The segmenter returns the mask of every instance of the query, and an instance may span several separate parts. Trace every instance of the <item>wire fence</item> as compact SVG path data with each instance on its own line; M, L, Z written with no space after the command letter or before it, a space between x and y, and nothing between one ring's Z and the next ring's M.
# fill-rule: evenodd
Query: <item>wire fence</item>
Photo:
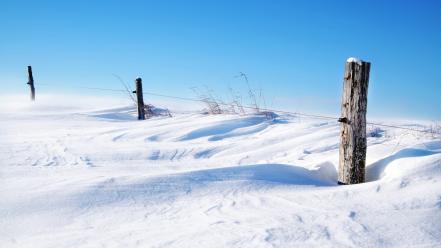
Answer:
M319 119L339 121L340 117L329 116L309 113L289 111L270 108L260 108L259 106L259 110L265 112L271 112L290 115ZM389 128L405 130L410 131L421 133L436 135L441 135L441 130L437 130L431 127L426 127L423 129L417 129L413 128L389 124L385 124L374 122L367 121L365 124L380 127L385 127ZM206 100L194 98L177 96L170 95L157 93L155 92L143 91L143 94L148 95L154 96L185 101L190 101L195 102L206 103ZM127 94L128 90L95 87L77 86L72 86L71 88L85 89L90 90L107 91L124 93ZM255 106L251 106L241 105L242 108L247 109L255 110L257 108ZM231 104L218 101L217 104L224 106L231 106ZM40 84L38 85L51 86L47 84Z

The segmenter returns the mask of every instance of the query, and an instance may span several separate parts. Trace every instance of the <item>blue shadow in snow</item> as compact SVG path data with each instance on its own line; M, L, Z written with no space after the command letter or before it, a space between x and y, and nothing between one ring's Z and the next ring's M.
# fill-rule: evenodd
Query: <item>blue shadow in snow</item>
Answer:
M392 155L382 159L366 167L366 180L367 182L374 181L380 179L383 173L383 172L390 163L397 159L412 157L418 157L427 156L439 153L441 153L441 151L433 151L420 149L410 148L405 148L407 149L403 149ZM434 144L435 146L438 144Z
M244 134L240 133L236 133L234 136L237 136L261 131L267 127L271 122L267 120L264 116L253 116L248 118L228 120L229 121L223 121L216 125L197 129L179 138L179 141L184 141L189 140L196 139L209 136L215 136L208 139L211 141L215 141L220 140L224 138L233 136L227 134L237 129L242 128L254 126L261 124L265 124L264 121L269 123L265 125L260 127L255 128L255 130L249 130L244 132Z
M105 110L102 110L90 113L89 116L112 121L132 121L137 119L135 115L134 114L134 107L120 107L122 108L117 108Z
M213 169L207 169L181 173L164 176L150 177L143 180L134 182L123 177L119 178L112 178L92 187L78 196L77 201L81 207L89 207L92 205L99 205L110 204L123 201L141 201L154 202L169 201L184 196L197 189L202 189L216 183L216 187L210 189L210 193L223 192L227 186L227 192L231 189L226 185L230 183L239 182L251 186L256 186L256 190L262 187L275 187L283 185L300 185L322 187L337 186L337 172L333 164L329 163L325 163L312 170L297 166L278 164L267 164L229 167ZM237 187L236 184L230 187Z

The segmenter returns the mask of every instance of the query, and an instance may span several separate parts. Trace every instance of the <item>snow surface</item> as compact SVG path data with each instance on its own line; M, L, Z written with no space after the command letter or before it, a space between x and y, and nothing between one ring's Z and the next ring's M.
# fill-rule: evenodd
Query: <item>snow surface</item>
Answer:
M354 57L351 57L347 59L348 64L349 63L354 62L360 65L362 64L362 60Z
M54 111L59 104L39 106L37 101L34 106L23 107L14 112L2 111L0 115L0 247L416 247L441 247L441 140L428 135L416 134L409 131L368 127L367 183L349 186L336 186L339 139L339 123L283 115L271 121L257 115L243 116L225 115L211 116L194 113L175 114L173 118L159 117L144 121L136 121L134 107L119 107L90 111L65 106L59 112ZM420 127L421 122L407 122L408 127Z

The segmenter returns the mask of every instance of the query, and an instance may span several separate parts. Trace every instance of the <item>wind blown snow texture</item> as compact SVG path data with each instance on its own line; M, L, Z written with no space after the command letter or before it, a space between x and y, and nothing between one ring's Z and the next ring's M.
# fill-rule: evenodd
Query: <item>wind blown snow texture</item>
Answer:
M392 129L373 130L368 139L367 170L368 183L350 186L336 186L339 139L339 124L335 122L280 116L271 121L257 115L240 117L231 115L210 116L198 114L177 114L172 118L163 117L137 122L132 108L117 108L88 112L66 108L57 114L53 105L48 112L42 107L30 107L16 113L6 112L0 113L0 243L2 247L291 247L404 247L408 246L441 247L441 141L430 136ZM406 123L411 126L419 123Z

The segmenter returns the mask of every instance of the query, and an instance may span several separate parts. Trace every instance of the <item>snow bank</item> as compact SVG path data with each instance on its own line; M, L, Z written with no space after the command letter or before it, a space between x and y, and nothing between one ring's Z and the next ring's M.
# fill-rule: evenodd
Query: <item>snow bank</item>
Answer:
M368 183L342 187L336 184L338 160L339 123L287 116L279 116L274 120L268 120L262 116L208 115L189 113L138 121L132 107L108 108L108 102L98 103L84 99L74 100L76 108L70 109L70 101L49 97L37 105L19 107L33 111L0 112L0 243L5 247L269 247L409 247L416 246L437 247L441 242L441 140L429 135L411 134L407 131L384 128L368 136L367 171ZM88 104L95 109L84 111ZM84 103L84 108L78 108L78 104ZM60 107L53 109L55 101ZM417 121L407 125L420 125Z

